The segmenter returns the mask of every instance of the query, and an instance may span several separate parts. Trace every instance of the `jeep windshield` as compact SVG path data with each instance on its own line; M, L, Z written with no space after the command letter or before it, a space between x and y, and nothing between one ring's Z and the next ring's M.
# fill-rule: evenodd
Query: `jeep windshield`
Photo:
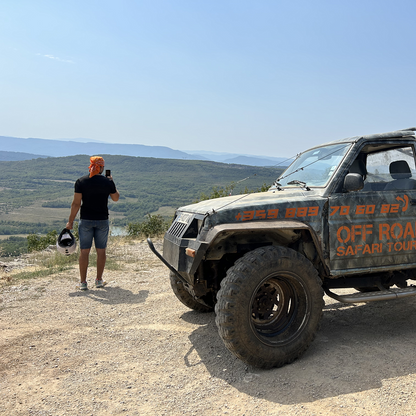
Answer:
M325 187L339 165L347 151L350 147L352 143L343 143L324 146L312 149L300 154L290 166L283 172L282 176L277 179L277 185L281 187L298 187L302 186Z

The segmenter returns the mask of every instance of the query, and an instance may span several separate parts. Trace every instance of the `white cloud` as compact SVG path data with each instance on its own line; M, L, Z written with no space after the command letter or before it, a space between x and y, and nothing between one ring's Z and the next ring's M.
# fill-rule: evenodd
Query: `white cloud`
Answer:
M68 60L62 59L58 57L51 55L45 55L38 53L37 56L41 56L49 59L56 60L60 62L71 63L75 63L71 60Z

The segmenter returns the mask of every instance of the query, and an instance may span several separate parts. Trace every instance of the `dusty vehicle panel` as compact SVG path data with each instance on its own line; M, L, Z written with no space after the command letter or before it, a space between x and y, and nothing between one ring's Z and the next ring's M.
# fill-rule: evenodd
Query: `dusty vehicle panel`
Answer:
M393 267L399 265L404 268L415 267L416 256L415 217L411 201L416 198L416 191L403 191L399 193L395 191L379 191L371 195L353 195L346 197L331 198L329 209L330 257L330 267L333 274L348 273L350 269L365 268L381 268L386 267L388 271Z
M171 271L171 283L177 297L190 308L206 312L215 309L219 333L229 350L248 364L266 368L287 364L299 357L312 341L318 328L323 304L323 291L337 300L350 303L394 299L416 295L416 289L407 283L416 277L416 193L415 128L387 133L354 137L315 147L302 153L266 193L231 196L181 207L164 239L163 257L150 246ZM351 294L341 296L333 292L338 288L351 288Z

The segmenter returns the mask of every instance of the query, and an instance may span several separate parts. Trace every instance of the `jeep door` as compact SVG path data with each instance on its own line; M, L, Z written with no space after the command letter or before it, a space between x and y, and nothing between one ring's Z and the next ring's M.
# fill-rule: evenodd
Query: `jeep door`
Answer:
M403 144L391 143L365 145L351 166L349 171L362 174L365 184L363 190L347 193L343 192L335 193L329 198L328 220L329 224L329 249L331 274L340 275L370 271L416 267L416 174L414 143ZM361 171L357 172L358 163L361 167Z

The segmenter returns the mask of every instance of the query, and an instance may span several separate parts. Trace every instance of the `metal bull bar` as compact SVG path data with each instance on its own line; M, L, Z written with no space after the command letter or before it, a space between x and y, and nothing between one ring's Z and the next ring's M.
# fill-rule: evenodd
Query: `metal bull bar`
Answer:
M179 280L185 285L189 285L189 282L186 281L173 266L170 265L156 249L151 239L147 237L147 242L151 250L162 262L162 263L166 265L170 271L172 271Z

